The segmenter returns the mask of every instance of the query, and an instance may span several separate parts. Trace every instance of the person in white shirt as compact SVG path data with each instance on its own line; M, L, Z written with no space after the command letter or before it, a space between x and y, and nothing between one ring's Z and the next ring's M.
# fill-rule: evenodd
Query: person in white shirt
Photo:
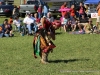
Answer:
M54 18L51 13L52 12L48 12L47 15L47 20L50 22L54 22Z
M32 30L34 22L34 19L32 18L30 13L27 13L27 16L24 18L23 23L27 25L26 26L28 29L28 34L32 34Z
M17 27L19 32L21 32L21 20L20 22L19 17L15 17L15 21L14 19L13 23L15 26L16 27Z

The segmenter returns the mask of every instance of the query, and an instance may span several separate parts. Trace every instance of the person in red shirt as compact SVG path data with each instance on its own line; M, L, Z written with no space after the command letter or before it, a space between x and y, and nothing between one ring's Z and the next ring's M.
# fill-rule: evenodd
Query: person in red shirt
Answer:
M35 21L38 21L36 20L40 21L40 18L39 18L37 13L35 13L34 16Z
M67 5L67 3L65 1L64 3L61 7L61 9L64 9ZM63 18L67 13L66 11L62 11L61 14Z
M8 21L8 22L11 26L13 22L13 18L11 16Z
M42 16L42 5L39 5L37 12L38 12L38 18L40 19Z
M70 15L70 19L72 20L75 15L75 8L74 10L75 6L73 5L71 6Z

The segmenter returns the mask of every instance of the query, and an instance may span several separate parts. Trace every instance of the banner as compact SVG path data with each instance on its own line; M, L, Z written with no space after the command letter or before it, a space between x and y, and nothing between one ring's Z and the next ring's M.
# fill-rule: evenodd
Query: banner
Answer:
M99 13L91 13L91 18L97 18L98 14Z

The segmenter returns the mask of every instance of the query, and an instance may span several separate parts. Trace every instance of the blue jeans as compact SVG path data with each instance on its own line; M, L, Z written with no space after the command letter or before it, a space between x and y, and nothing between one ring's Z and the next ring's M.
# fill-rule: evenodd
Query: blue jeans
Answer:
M70 16L70 20L73 20L73 16Z
M0 33L0 38L2 38L3 37L3 33Z
M38 18L41 19L42 15L42 13L40 12L38 12Z
M21 27L19 26L17 27L19 32L21 31Z
M27 25L29 35L30 33L31 35L32 31L31 29L32 29L31 26L32 25Z
M4 34L5 37L9 37L9 34Z
M47 17L47 13L43 13L45 14L43 15Z
M34 27L34 31L35 33L38 29L37 25L35 23L34 25L33 29Z

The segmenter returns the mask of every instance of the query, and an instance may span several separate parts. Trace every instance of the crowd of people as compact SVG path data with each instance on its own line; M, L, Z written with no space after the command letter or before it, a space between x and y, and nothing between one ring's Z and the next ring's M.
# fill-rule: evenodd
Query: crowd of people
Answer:
M12 27L13 29L12 25L16 26L15 27L14 31L15 30L17 29L20 33L27 34L24 32L28 31L27 32L28 35L32 35L33 34L37 31L39 27L43 26L42 20L43 21L42 19L46 20L47 23L46 24L50 24L57 29L57 25L58 23L58 28L60 28L61 30L61 28L66 32L72 31L70 32L80 34L89 33L98 32L99 30L99 25L98 25L100 21L99 16L100 3L98 3L97 9L98 13L97 22L95 27L92 23L92 20L89 16L88 18L86 11L87 13L87 8L82 4L84 3L79 3L81 4L77 7L74 6L76 5L71 5L70 10L68 11L59 11L61 12L61 16L59 20L57 20L53 17L51 12L49 12L49 8L47 4L43 5L45 6L39 5L39 6L36 13L33 14L29 12L26 12L26 15L24 19L23 20L23 21L20 20L18 15L19 15L17 11L18 11L17 5L16 7L15 5L12 15L14 16L10 17L9 21L11 22L8 22L8 19L5 19L5 20L0 28L1 29L0 32L0 37L6 36L7 38L9 34L9 36L12 36L12 34L14 35L13 31ZM58 9L61 9L70 8L68 7L66 2L64 2L64 4ZM46 26L48 25L44 25L44 26L48 31L48 26L50 25ZM6 26L7 24L8 26L8 27ZM23 22L23 26L22 24ZM7 34L6 33L7 31Z
M64 31L66 32L70 30L72 32L70 33L77 34L82 34L89 33L87 34L94 33L99 33L99 28L98 24L100 21L98 16L96 25L93 25L92 20L87 14L87 10L86 6L83 5L83 3L79 3L81 4L77 7L74 6L76 5L72 5L69 11L61 11L61 15L62 15L61 21ZM68 8L66 2L61 6L61 9L67 8L66 9ZM97 12L99 13L98 6L100 7L100 4L99 2L97 8ZM97 15L99 16L99 14Z
M8 19L5 19L3 23L0 27L0 37L13 37L14 35L14 31L18 31L19 33L19 34L23 35L27 34L28 35L34 35L33 46L34 49L33 54L35 58L37 58L36 54L40 55L41 59L42 64L43 63L47 63L48 59L48 54L53 51L51 50L56 47L50 39L53 38L51 39L55 40L55 30L58 29L63 29L65 33L66 32L70 32L72 34L82 34L99 33L100 31L99 25L100 19L100 2L97 7L98 15L96 25L93 25L92 20L91 18L87 16L86 9L83 5L83 3L80 3L79 7L76 9L75 5L71 5L70 10L68 11L60 11L61 13L61 17L59 19L55 19L52 14L53 13L49 12L49 8L46 4L43 6L39 5L39 7L36 13L33 14L29 12L26 12L26 15L24 19L22 20L21 21L18 15L19 14L14 13L16 8L15 6L13 13L13 16ZM67 7L67 3L65 1L64 4L58 9L66 9L70 7ZM14 15L16 14L17 16ZM12 26L13 25L15 26Z

